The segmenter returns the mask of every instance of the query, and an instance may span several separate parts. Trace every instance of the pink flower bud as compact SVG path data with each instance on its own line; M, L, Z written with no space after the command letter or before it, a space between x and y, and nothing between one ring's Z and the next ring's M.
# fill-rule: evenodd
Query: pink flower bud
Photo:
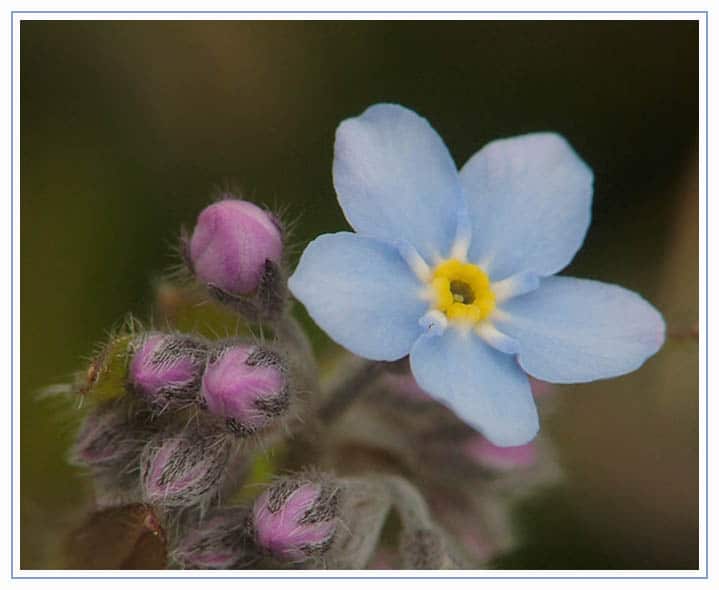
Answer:
M201 394L209 412L227 418L227 424L236 434L249 435L268 426L272 420L286 411L289 406L289 399L286 375L280 358L273 352L261 347L242 345L237 345L224 348L211 358L203 375L201 387Z
M476 435L469 438L464 444L463 450L467 457L481 466L496 471L506 471L531 467L537 462L537 449L535 443L529 443L524 445L512 447L500 447L494 445L481 435Z
M188 246L188 255L193 271L199 280L234 295L247 295L256 291L265 272L267 260L278 264L282 254L282 235L277 223L269 213L250 202L234 199L225 199L209 206L200 213Z
M142 485L145 498L148 503L162 505L169 507L186 507L200 504L215 497L220 489L229 457L229 446L224 438L208 432L191 430L171 436L160 436L150 441L143 452L141 463Z
M208 569L231 569L247 558L248 549L251 545L248 533L247 520L247 508L231 507L215 510L199 523L197 527L184 536L177 547L173 552L173 558L185 568Z
M339 496L338 489L312 482L286 479L277 482L257 499L253 508L253 522L255 539L258 546L280 561L287 562L302 562L325 553L331 545L337 528L337 516Z
M129 369L128 381L132 389L154 406L162 408L176 402L184 403L196 399L201 375L206 357L206 344L188 336L173 334L150 333L144 336L137 345Z

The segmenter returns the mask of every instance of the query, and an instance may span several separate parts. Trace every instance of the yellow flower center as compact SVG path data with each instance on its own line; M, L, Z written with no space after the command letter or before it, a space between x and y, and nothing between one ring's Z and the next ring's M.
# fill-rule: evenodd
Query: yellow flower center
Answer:
M449 259L439 264L435 267L432 275L431 282L434 292L436 308L445 314L449 320L458 320L474 324L488 317L495 308L495 296L491 288L489 277L481 268L475 265L454 259Z

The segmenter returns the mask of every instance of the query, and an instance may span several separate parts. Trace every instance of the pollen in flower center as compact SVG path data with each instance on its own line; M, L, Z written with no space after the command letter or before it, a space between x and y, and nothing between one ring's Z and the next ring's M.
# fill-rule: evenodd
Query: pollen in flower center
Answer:
M495 308L495 296L492 290L489 278L485 272L478 266L455 259L449 259L439 264L434 268L431 280L436 308L445 314L449 320L458 320L468 322L473 324L487 318Z
M470 304L474 302L475 296L471 286L463 281L457 280L452 280L450 283L450 290L453 296L454 301L466 304Z

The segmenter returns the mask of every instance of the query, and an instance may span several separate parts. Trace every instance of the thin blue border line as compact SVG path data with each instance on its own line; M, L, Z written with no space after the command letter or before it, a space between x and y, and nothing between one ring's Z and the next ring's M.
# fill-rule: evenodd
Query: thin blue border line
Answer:
M548 10L530 10L526 11L508 10L389 10L292 10L285 11L273 10L180 10L174 11L152 10L121 10L91 11L72 10L46 11L20 10L11 12L15 14L166 14L303 14L707 14L708 11L660 10L598 10L594 11Z
M10 296L11 302L11 337L10 358L11 388L10 403L11 407L10 422L11 471L10 475L11 489L11 510L10 525L11 533L10 546L11 550L10 559L10 565L11 579L14 578L14 372L14 267L14 150L14 45L14 16L11 12L11 33L10 38L11 42L10 55L11 62L10 66L11 80L10 88L11 92L10 102L11 110L11 119L10 123L11 133L11 144L10 148L11 158L10 180L11 184L11 213L10 220L11 230L10 234L11 238L11 292Z
M705 442L706 446L705 457L705 571L707 579L709 575L709 500L709 401L708 389L709 383L708 367L709 335L708 327L709 323L708 308L709 281L708 277L709 265L708 261L709 257L709 206L708 202L709 186L709 103L709 70L708 66L709 58L709 47L708 10L705 14L705 124L706 128L705 139L705 262L705 387Z
M11 393L10 398L11 416L11 500L10 579L172 579L195 580L234 579L430 579L444 580L465 579L517 579L522 580L545 579L631 579L636 580L655 579L700 580L709 579L709 509L708 505L709 479L708 475L709 461L709 429L708 362L705 362L705 502L705 576L670 576L666 577L650 576L219 576L203 577L173 576L14 576L14 394L14 350L13 346L14 326L14 24L14 14L691 14L704 15L705 22L705 220L705 323L708 327L708 315L709 225L708 221L709 155L708 112L709 82L709 58L708 11L491 11L124 11L113 11L11 11L11 46L10 50L11 62L11 126L11 169L10 173L11 189L11 350ZM705 328L705 357L708 361L709 340L708 329Z
M643 577L623 577L619 576L609 577L598 576L594 577L578 577L570 576L538 577L526 576L522 577L510 576L375 576L280 576L273 577L265 576L231 576L197 577L173 576L168 577L154 576L150 577L144 576L58 576L18 576L11 579L44 580L51 579L60 580L108 580L112 579L131 580L150 580L154 579L165 580L169 579L188 580L220 580L235 579L250 580L254 579L263 580L298 580L305 579L320 580L324 579L337 580L351 579L386 580L400 579L405 580L417 579L424 580L554 580L686 580L705 580L707 577L655 577L651 576Z

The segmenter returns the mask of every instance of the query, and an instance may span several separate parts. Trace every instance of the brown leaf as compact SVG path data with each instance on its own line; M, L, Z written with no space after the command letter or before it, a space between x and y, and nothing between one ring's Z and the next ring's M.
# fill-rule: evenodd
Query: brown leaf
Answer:
M167 564L165 535L151 506L143 504L131 504L123 506L109 508L92 513L83 524L69 535L66 545L66 561L68 569L166 569Z

